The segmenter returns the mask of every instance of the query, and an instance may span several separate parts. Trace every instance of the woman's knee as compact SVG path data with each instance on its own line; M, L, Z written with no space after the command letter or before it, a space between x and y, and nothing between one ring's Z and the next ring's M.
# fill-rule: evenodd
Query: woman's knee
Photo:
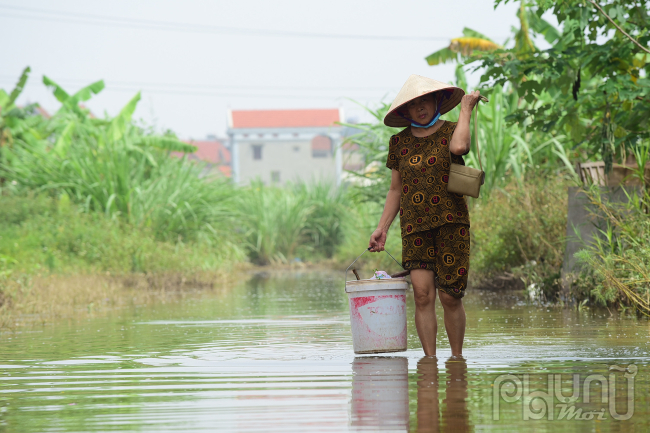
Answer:
M444 309L445 308L454 309L459 308L462 304L462 298L457 298L444 292L440 289L439 294L440 301Z
M418 290L414 288L414 298L416 306L420 307L424 307L433 301L435 303L435 297L432 298L433 289L428 287Z
M435 288L433 278L433 274L431 271L423 270L415 270L411 272L411 279L413 287L414 298L416 306L423 307L434 301L435 303Z
M414 297L415 303L417 307L425 307L431 303L435 302L435 292L433 287L425 287L418 290L414 286Z

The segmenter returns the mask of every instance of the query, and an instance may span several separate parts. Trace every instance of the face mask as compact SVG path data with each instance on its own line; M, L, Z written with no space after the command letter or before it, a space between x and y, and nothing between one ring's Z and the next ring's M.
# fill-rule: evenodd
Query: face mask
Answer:
M441 115L439 112L427 125L417 124L412 121L411 124L413 127L424 128L428 128L435 124L437 122Z

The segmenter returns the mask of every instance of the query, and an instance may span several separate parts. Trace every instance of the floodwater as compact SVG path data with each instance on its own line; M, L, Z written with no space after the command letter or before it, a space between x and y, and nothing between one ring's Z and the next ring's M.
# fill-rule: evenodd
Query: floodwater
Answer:
M409 312L409 351L388 356L354 356L342 273L286 273L273 275L257 275L235 287L188 297L175 302L122 309L107 317L60 323L0 335L0 432L182 431L269 432L370 431L619 432L650 432L649 362L650 355L648 322L601 311L569 309L528 303L523 296L506 292L468 292L465 302L468 317L464 359L452 359L440 314L437 358L423 358L413 323L412 295L407 296Z

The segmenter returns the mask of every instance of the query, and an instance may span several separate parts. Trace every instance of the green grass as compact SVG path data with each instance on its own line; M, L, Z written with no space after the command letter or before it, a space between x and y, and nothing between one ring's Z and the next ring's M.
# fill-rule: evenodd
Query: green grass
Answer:
M245 260L245 251L231 238L219 243L198 240L190 242L159 240L151 228L135 227L117 219L109 218L100 213L86 213L70 203L42 196L21 197L9 196L0 196L0 257L3 261L0 265L0 272L33 274L44 273L76 273L110 272L116 273L176 271L185 272L222 269L239 261Z
M221 191L205 202L204 224L214 224L214 230L197 230L194 236L180 236L181 230L171 231L176 237L165 236L171 232L157 224L143 224L105 212L87 208L70 200L64 189L57 198L52 197L52 191L35 193L23 188L12 193L0 194L0 256L2 268L23 272L150 272L208 270L226 267L233 263L249 260L261 264L290 262L296 258L313 261L332 257L343 239L343 220L348 216L345 191L327 183L299 184L284 188L268 187L258 183L242 188L235 188L224 182L220 182ZM216 182L202 179L208 191Z

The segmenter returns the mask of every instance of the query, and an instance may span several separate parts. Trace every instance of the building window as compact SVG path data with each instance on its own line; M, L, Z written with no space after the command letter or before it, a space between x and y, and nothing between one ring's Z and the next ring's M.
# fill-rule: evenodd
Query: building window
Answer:
M332 140L326 136L320 135L313 138L311 142L312 158L324 158L329 157L332 151Z
M271 174L271 180L273 183L277 183L280 182L280 172L278 171L272 171Z
M256 160L261 160L262 158L262 145L252 145L253 155L253 159Z

